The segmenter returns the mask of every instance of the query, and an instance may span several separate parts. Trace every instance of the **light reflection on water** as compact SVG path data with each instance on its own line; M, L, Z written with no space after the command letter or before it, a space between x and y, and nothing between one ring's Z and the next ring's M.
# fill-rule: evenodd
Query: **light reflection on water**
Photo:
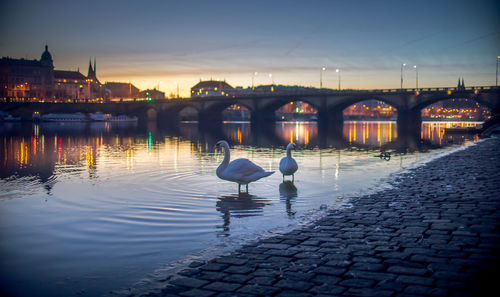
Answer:
M298 226L324 204L336 207L346 202L343 197L379 187L380 179L444 150L432 150L444 145L459 144L476 139L471 135L446 135L442 132L450 123L424 123L420 137L423 141L412 142L398 136L395 122L346 122L340 136L321 131L315 123L281 123L258 129L247 124L225 124L217 129L202 132L196 124L183 124L167 130L152 124L145 126L70 123L64 125L56 123L38 125L0 124L0 288L9 287L19 295L82 296L101 295L107 291L129 285L154 269L209 248L222 249L243 243L276 228ZM212 149L219 139L227 139L233 146L231 158L248 158L268 170L278 171L273 175L250 185L250 194L238 195L236 184L216 179L215 170L223 156ZM293 154L300 167L295 177L295 184L283 182L278 170L279 161L284 155L284 146L292 140L300 146ZM381 150L393 151L392 159L375 158ZM429 151L424 154L415 150Z

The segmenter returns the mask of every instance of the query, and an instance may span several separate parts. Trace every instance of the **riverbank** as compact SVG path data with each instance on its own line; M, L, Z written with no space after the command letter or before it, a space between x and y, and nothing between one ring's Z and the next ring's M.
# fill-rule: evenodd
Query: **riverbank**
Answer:
M494 285L494 268L499 262L500 234L500 139L492 138L446 156L432 161L401 176L396 180L394 188L351 200L353 207L335 210L310 226L245 246L226 256L220 257L206 263L192 262L189 267L159 285L157 290L147 292L133 291L133 296L400 296L480 296L485 294L487 288Z

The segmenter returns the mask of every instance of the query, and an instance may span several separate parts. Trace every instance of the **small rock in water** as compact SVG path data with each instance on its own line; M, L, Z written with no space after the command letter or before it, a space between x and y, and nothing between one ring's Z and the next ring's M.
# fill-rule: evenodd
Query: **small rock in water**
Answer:
M324 210L327 209L327 205L326 204L322 204L320 207L320 210Z

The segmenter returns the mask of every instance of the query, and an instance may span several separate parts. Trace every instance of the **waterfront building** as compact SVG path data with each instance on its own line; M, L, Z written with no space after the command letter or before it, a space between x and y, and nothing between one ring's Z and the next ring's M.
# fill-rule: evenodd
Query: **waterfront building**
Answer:
M52 56L46 45L40 60L36 60L16 59L8 57L3 57L0 61L0 98L5 99L36 101L94 100L101 101L108 98L109 94L102 85L97 78L96 71L96 62L94 58L94 68L89 62L89 75L86 77L78 71L55 70Z
M90 98L90 93L87 87L87 83L88 81L86 77L78 71L72 71L54 70L55 88L55 96L56 100L78 99L83 99Z
M201 81L191 88L191 97L199 97L222 96L229 96L234 90L234 88L224 81L211 80L205 81Z
M3 57L0 61L0 98L30 98L34 99L49 98L53 97L54 85L54 69L52 56L48 50L47 44L45 50L42 54L40 60L15 59L8 57Z
M111 95L111 100L115 100L134 99L139 98L139 92L141 91L130 82L127 83L123 82L105 82L104 87L110 91Z
M139 98L145 98L148 100L161 100L165 99L165 93L155 89L148 89L139 92L138 95Z
M96 67L96 61L94 58L94 66L92 69L91 61L89 58L89 66L88 75L84 76L79 70L75 71L58 70L54 70L55 90L55 100L69 101L68 100L74 101L89 100L100 101L110 99L110 91L105 88L98 80L95 69Z

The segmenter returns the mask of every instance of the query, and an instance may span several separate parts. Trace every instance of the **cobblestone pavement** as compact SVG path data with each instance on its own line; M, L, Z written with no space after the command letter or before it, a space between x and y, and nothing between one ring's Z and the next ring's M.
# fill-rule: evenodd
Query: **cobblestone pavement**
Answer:
M308 227L242 247L228 256L220 257L206 263L194 262L165 284L160 291L142 294L146 296L222 297L231 296L407 296L493 296L486 292L498 277L500 241L500 140L493 137L469 148L435 160L400 177L397 186L393 189L354 199L352 208L331 211L327 216Z

